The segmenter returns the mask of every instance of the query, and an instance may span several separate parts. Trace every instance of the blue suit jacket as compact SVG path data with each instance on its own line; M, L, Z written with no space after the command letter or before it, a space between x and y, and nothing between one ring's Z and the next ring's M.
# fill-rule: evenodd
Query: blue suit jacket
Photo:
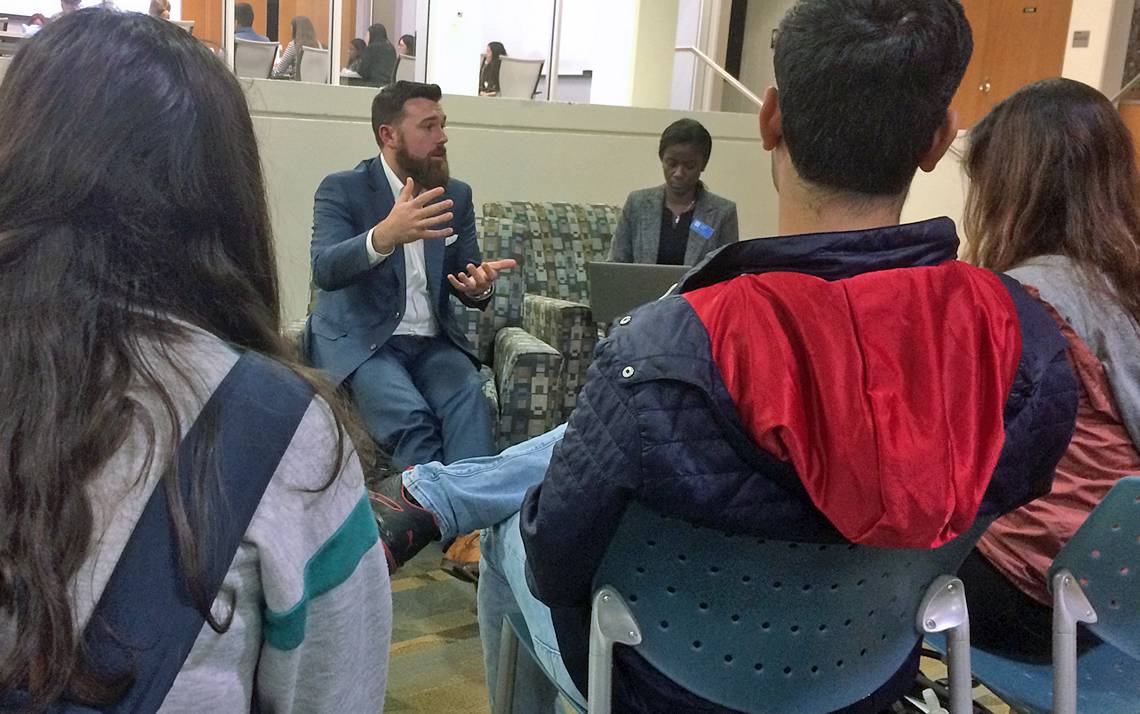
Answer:
M378 157L363 161L352 170L334 173L324 179L315 194L314 221L311 251L313 281L318 291L315 306L306 327L308 357L312 365L328 373L337 385L388 341L405 313L406 281L404 246L398 246L390 257L371 267L364 235L393 209L394 198ZM453 178L446 186L443 198L453 200L452 238L427 240L423 244L431 309L440 327L440 337L452 342L478 366L479 362L468 340L451 313L449 295L454 294L466 305L482 309L490 300L474 301L452 288L445 274L465 271L468 263L480 264L482 260L477 240L471 186Z

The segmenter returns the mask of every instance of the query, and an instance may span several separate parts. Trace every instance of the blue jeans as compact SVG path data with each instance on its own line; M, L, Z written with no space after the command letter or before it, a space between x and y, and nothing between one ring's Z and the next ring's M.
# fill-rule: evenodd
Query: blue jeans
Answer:
M419 503L434 514L444 541L474 530L482 530L478 615L488 691L493 693L498 671L499 649L503 616L520 611L526 621L541 665L563 691L582 705L586 699L579 693L563 663L548 608L531 594L526 578L526 557L520 535L518 511L526 491L543 480L555 446L561 441L565 428L564 424L543 435L507 449L499 455L466 460L446 466L436 463L417 466L403 474L404 485ZM515 697L515 711L528 713L555 712L557 691L543 672L534 667L528 658L520 655Z
M373 438L391 453L394 466L401 469L411 465L436 461L447 463L494 452L491 418L482 390L481 378L468 357L444 338L394 335L345 381L353 400Z

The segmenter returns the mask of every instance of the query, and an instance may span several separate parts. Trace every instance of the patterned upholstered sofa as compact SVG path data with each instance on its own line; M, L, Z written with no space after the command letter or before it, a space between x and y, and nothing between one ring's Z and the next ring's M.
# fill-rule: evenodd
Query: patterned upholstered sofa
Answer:
M495 426L496 447L500 450L546 432L559 423L560 404L554 403L561 393L559 385L563 359L558 351L523 328L521 315L526 281L520 269L502 272L496 283L496 291L485 311L480 311L465 307L456 301L451 302L461 325L466 325L466 332L483 364L484 390ZM484 256L490 258L519 257L522 237L501 236L499 223L476 217L477 230Z
M541 433L565 420L574 406L598 341L598 329L588 306L587 261L605 260L620 213L619 206L513 202L484 204L478 232L485 257L517 259L520 267L501 276L494 301L482 315L463 307L470 336L484 362L493 366L499 403L499 448ZM557 353L557 360L548 354L540 357L543 347Z

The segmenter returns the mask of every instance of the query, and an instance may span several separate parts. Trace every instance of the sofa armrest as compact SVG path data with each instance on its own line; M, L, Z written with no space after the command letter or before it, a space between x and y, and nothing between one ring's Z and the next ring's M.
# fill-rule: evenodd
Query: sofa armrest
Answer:
M522 322L524 329L556 348L563 357L561 387L563 391L562 412L558 418L559 423L566 420L576 404L576 397L585 381L587 371L592 361L598 340L597 326L589 306L579 303L537 295L526 294L523 301Z
M500 414L497 433L497 445L500 450L544 433L559 423L561 400L560 378L562 357L557 350L520 328L508 327L497 332L494 345L494 367Z
M294 356L302 363L307 364L309 359L307 341L307 319L299 319L282 326L281 330L283 339L292 346Z

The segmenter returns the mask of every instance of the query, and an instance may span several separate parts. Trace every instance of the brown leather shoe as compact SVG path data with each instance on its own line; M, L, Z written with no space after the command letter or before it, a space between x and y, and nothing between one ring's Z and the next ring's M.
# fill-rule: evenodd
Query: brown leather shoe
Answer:
M478 583L480 554L479 531L457 537L445 552L440 566L443 570L454 577L465 582Z

